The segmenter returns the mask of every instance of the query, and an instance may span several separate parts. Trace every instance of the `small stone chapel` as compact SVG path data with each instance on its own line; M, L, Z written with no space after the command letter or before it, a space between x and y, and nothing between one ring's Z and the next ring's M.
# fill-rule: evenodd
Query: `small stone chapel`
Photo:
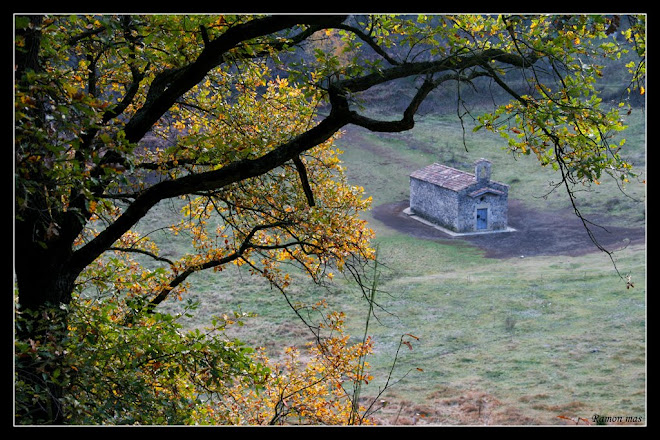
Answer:
M508 204L508 185L490 180L492 162L482 158L474 163L474 174L436 163L415 171L410 176L410 207L407 213L457 233L470 233L491 232L507 230Z

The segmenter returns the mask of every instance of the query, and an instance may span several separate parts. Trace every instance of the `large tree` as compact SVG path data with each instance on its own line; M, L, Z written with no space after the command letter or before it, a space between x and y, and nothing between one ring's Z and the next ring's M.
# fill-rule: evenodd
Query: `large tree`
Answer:
M393 16L285 15L263 16L116 15L90 16L15 16L15 273L20 309L35 312L35 322L20 329L19 338L37 340L41 311L53 307L65 314L66 306L86 288L110 289L100 273L115 268L111 289L142 298L150 311L184 284L190 274L207 269L221 270L226 264L246 264L282 288L289 280L278 269L282 261L297 262L317 281L330 275L329 267L341 268L352 258L372 258L371 232L358 215L369 205L362 193L344 180L332 139L350 123L377 132L397 132L412 129L417 110L436 88L449 82L465 87L485 78L509 98L491 113L479 115L477 127L502 133L514 154L530 154L561 171L562 183L571 197L573 186L599 180L604 172L624 181L633 171L618 153L623 145L610 143L615 133L623 129L619 114L625 102L603 103L597 86L605 63L629 51L639 56L628 64L629 90L644 93L645 24L641 16ZM191 252L177 258L163 257L148 239L132 230L161 201L182 198L182 221L168 227L172 233L186 231L192 238ZM385 120L375 118L364 95L380 86L411 88L399 117ZM118 275L117 260L137 255L150 257L159 265L130 270L143 282ZM55 405L60 391L51 389Z

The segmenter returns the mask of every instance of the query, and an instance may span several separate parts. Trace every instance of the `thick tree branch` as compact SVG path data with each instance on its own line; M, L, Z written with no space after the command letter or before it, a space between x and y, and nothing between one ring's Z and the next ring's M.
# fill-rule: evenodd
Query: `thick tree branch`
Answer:
M302 186L309 205L311 207L315 206L314 196L309 182L306 169L302 161L299 156L293 157L293 161L299 174Z
M404 112L402 119L395 121L380 121L360 115L356 112L351 112L351 123L355 124L376 132L398 132L411 129L414 125L414 116L422 102L426 97L437 85L431 80L426 80L419 89Z
M351 123L355 124L376 132L398 132L412 129L414 125L414 116L417 112L419 107L431 91L438 87L442 83L453 80L463 82L469 82L474 79L481 76L489 76L488 72L474 71L467 75L463 75L459 73L445 74L436 79L427 79L418 90L405 110L402 119L395 121L383 121L377 120L360 115L355 112L351 112Z
M276 33L300 25L325 26L337 25L344 20L345 16L299 16L278 15L250 21L231 28L206 45L198 57L193 63L181 68L161 73L154 81L157 87L157 93L150 93L143 107L139 109L125 127L126 138L130 142L136 142L140 140L172 105L179 98L203 79L208 72L222 63L227 52L244 42Z
M257 159L246 159L231 163L219 169L196 174L192 174L173 180L165 181L155 184L136 197L134 201L117 220L84 246L76 251L72 257L72 264L81 270L89 264L108 248L145 215L156 204L162 200L201 191L215 190L236 182L261 175L292 160L301 153L327 140L338 130L349 122L349 116L345 113L331 112L331 114L313 128Z
M143 71L140 71L131 63L130 68L132 75L132 79L131 83L128 87L124 96L116 105L108 109L104 114L102 120L104 124L123 113L133 101L139 90L140 83L145 76L145 74L149 69L149 63Z
M515 54L511 54L500 49L487 49L482 51L475 51L462 55L454 55L440 60L423 62L405 63L356 78L346 79L335 83L334 87L343 89L348 92L355 93L367 90L375 85L380 84L394 80L417 75L423 75L450 71L459 72L474 67L482 66L487 61L496 61L519 67L529 67L536 61L536 57L532 55L525 57Z
M400 65L401 63L390 56L383 48L378 45L370 35L366 34L359 29L345 24L341 24L336 26L337 29L342 29L353 33L363 41L391 65Z

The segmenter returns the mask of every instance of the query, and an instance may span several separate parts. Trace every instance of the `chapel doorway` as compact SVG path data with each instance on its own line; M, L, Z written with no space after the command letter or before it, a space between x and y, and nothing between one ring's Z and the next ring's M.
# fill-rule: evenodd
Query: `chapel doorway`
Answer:
M477 215L476 219L477 227L478 230L483 230L488 228L488 209L486 208L478 208L477 211Z

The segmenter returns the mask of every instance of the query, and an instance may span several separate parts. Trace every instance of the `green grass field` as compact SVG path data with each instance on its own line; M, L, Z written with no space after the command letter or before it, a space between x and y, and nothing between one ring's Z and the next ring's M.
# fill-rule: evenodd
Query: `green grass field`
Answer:
M376 233L382 267L375 319L368 330L374 338L376 353L369 361L375 379L362 391L367 403L384 385L402 333L418 336L411 349L403 346L391 381L396 382L379 399L379 422L394 424L536 424L551 425L571 422L558 416L590 418L597 415L646 418L646 248L640 244L615 253L618 269L631 275L636 287L628 289L605 254L596 251L580 257L556 256L503 259L485 259L482 250L459 241L449 244L413 238L385 226L365 214ZM531 157L513 158L501 149L499 138L467 128L464 148L461 127L454 115L422 117L413 131L396 135L379 135L352 128L339 142L350 183L364 186L375 206L407 199L410 171L436 161L469 170L476 158L485 157L493 162L493 179L510 184L510 196L535 209L558 209L568 206L568 197L560 191L543 198L549 181L557 178L551 170L543 169ZM190 325L202 325L207 316L237 309L258 314L236 333L248 343L267 346L273 352L310 338L305 328L298 322L279 292L235 267L220 273L204 273L192 276L190 296L203 305ZM626 187L629 197L620 193L613 182L605 182L593 191L580 193L581 206L586 215L610 215L610 225L645 226L645 186L636 180ZM331 306L348 313L350 334L361 336L368 307L356 286L340 278L330 287L316 287L294 272L295 282L289 294L293 300L308 301L325 297ZM624 133L628 156L645 178L644 114L640 110L630 116L631 129Z

